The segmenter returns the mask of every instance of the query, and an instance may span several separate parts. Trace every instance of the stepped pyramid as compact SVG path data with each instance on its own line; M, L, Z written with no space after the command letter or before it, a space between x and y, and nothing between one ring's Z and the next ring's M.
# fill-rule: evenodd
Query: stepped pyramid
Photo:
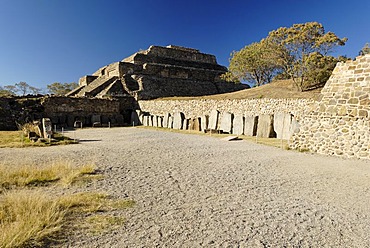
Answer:
M91 75L84 76L79 81L79 87L67 94L67 96L86 97L102 97L111 96L115 97L126 96L131 96L138 100L143 99L152 99L161 97L182 96L197 96L217 94L231 92L248 88L248 85L225 82L220 79L220 75L227 72L227 68L218 64L214 55L202 53L199 50L171 45L166 47L156 46L151 46L146 50L137 52L129 57L101 68Z

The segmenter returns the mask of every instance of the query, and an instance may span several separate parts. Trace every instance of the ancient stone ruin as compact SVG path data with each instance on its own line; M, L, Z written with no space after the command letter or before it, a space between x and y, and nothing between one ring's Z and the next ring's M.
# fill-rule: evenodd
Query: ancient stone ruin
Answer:
M148 50L140 51L121 61L105 66L101 68L91 75L82 77L79 81L79 87L68 94L68 96L93 97L99 97L112 96L116 97L125 96L131 96L137 99L150 99L162 97L181 96L196 96L209 95L230 92L248 88L248 86L243 84L236 84L222 81L219 76L227 71L226 67L222 66L218 64L214 55L202 53L198 50L176 46L169 46L165 47L157 46L151 46Z
M275 137L289 141L289 147L298 150L315 152L327 155L333 155L353 158L370 159L370 54L357 57L355 61L350 61L338 63L331 76L321 93L321 100L317 101L306 99L253 99L223 100L202 99L194 100L162 100L148 101L142 100L138 101L138 105L144 114L151 116L163 116L170 121L174 121L167 116L177 116L182 113L181 124L176 123L176 128L198 130L198 126L186 124L199 121L201 130L216 130L221 132L260 137Z
M322 91L322 97L321 101L314 104L312 108L300 121L300 130L293 136L291 148L296 149L306 149L321 154L370 159L370 58L370 54L357 57L355 61L350 61L338 63L331 76Z

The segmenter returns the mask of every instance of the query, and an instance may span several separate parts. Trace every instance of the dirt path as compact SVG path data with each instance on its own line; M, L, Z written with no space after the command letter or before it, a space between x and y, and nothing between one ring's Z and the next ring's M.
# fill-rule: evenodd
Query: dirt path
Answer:
M135 128L116 128L79 130L75 135L83 141L77 145L42 148L20 149L0 149L0 157L7 162L27 159L32 161L68 158L79 163L86 161L94 161L98 167L104 171L105 179L85 186L89 190L102 190L119 197L128 197L135 200L137 205L123 213L127 219L125 226L118 230L105 235L98 236L80 235L72 236L68 242L69 247L283 247L370 247L370 161L350 160L306 154L253 144L246 141L227 142L213 137L183 134Z

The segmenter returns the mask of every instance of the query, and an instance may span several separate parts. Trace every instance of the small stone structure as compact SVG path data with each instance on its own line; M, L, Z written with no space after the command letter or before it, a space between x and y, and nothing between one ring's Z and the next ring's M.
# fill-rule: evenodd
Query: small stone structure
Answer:
M53 133L52 128L52 124L49 118L44 118L43 117L42 122L43 138L50 138L48 139L52 138Z
M146 50L138 52L123 60L103 67L98 70L92 75L82 77L79 81L79 87L67 94L70 96L105 97L107 96L112 97L132 96L136 99L150 99L162 97L179 96L198 96L216 94L230 92L249 88L248 85L225 82L220 79L220 75L228 71L225 67L218 64L214 55L202 53L199 50L171 45L166 47L156 46L151 46Z

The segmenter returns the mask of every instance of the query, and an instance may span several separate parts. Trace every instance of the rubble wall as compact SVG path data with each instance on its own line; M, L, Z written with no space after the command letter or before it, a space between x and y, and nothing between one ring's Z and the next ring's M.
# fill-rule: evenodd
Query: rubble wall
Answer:
M322 91L322 99L313 110L308 113L302 120L300 124L300 131L293 135L291 146L294 149L305 149L327 155L335 155L339 156L370 159L370 59L370 53L368 55L357 57L355 61L348 61L345 63L338 63L331 76Z
M230 99L222 100L203 99L191 100L151 100L143 101L145 100L138 101L138 105L142 111L157 115L164 115L167 113L181 112L185 114L187 118L192 118L204 115L209 115L212 110L217 110L221 112L229 112L238 115L245 115L249 116L267 114L273 114L277 112L291 113L298 118L308 112L309 112L315 101L308 99L272 99L264 98L262 99L246 99L228 100Z
M0 130L17 130L17 123L22 124L36 120L40 120L45 117L50 118L53 125L57 125L57 127L73 127L75 121L81 121L84 126L92 126L92 116L99 116L102 125L108 125L108 123L119 126L129 123L132 109L135 108L136 102L132 97L126 97L115 99L78 98L64 97L40 97L18 97L0 98Z

